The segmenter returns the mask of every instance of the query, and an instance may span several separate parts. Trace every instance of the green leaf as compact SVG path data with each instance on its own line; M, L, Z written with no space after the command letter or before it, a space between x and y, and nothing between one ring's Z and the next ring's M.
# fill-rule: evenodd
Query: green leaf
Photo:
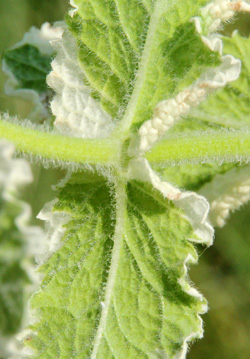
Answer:
M1 336L5 336L14 334L19 330L23 314L24 304L24 291L25 287L30 281L25 270L22 267L22 262L25 256L25 250L26 244L23 235L18 229L15 223L16 215L20 213L21 208L17 205L5 203L1 199L0 232L0 311L0 332Z
M7 80L5 86L5 91L7 95L20 97L33 103L34 107L29 117L31 119L41 123L42 121L51 117L51 113L49 109L49 102L53 93L51 89L50 90L45 79L51 70L51 63L54 51L50 41L60 38L62 34L62 28L58 26L51 27L49 23L44 23L40 29L33 27L26 33L24 35L22 40L16 44L10 49L5 51L3 58L2 66L3 70L7 76Z
M4 58L6 63L10 70L18 81L18 87L21 89L29 89L36 90L39 94L49 89L46 83L46 77L51 70L51 56L42 55L36 47L29 44L25 44L20 47L5 51Z
M238 77L241 63L230 56L221 58L219 39L200 36L196 21L189 21L200 14L199 10L207 1L150 1L71 0L76 9L66 18L71 34L67 31L54 45L58 52L53 64L49 82L56 94L51 104L57 128L68 135L80 137L79 143L86 143L81 138L104 138L112 145L116 143L111 156L115 160L93 168L91 173L77 173L59 186L58 200L46 205L39 218L46 220L52 225L48 232L51 236L50 250L40 270L43 276L42 284L31 300L31 333L26 344L32 348L32 358L49 359L88 358L93 359L158 358L183 359L187 351L188 343L203 335L202 324L199 314L206 312L206 301L189 283L187 272L189 264L197 262L198 257L192 242L211 244L213 231L207 220L209 206L205 198L191 192L182 192L160 178L151 168L141 152L132 151L133 141L138 139L137 129L152 118L157 111L159 102L173 98L170 117L174 120L179 119L178 111L181 107L188 109L203 100L207 93ZM210 167L205 174L198 170L193 173L191 186L197 188L220 170ZM221 126L200 121L196 129L210 128L218 130ZM184 121L175 132L185 132L191 128ZM76 148L76 156L82 156Z
M197 254L191 241L201 241L194 232L190 224L183 216L183 212L149 186L136 181L126 184L118 183L115 194L113 188L101 178L91 177L89 180L86 176L74 176L60 192L51 214L46 213L42 218L62 218L70 215L70 219L64 227L65 232L60 243L55 246L60 247L40 269L44 278L40 289L33 297L31 302L35 317L39 319L31 328L36 334L26 343L34 349L33 358L125 358L159 358L165 355L170 358L178 358L187 351L186 341L202 336L201 321L198 314L204 312L206 303L200 294L189 286L186 271L186 266L197 261ZM114 195L119 199L114 209ZM59 228L57 222L55 232Z
M100 100L104 109L114 117L120 119L123 115L128 116L128 110L133 111L129 115L129 121L140 124L151 117L153 109L159 101L169 97L194 81L205 67L218 65L220 61L218 54L208 49L201 39L190 19L197 14L199 9L207 1L172 1L168 2L161 0L149 2L135 0L128 2L123 0L115 1L102 1L92 0L86 1L76 0L75 3L78 8L72 18L68 15L67 20L68 25L78 42L80 63L86 76L85 81L91 85L93 97Z

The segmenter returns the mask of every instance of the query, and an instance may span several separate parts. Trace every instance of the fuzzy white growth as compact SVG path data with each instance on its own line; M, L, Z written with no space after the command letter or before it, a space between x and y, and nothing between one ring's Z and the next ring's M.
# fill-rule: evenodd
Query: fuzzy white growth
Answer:
M207 35L215 32L220 29L221 23L230 20L234 16L235 12L250 12L250 6L247 2L238 0L234 1L226 0L214 0L200 10L201 16L193 18L198 32L201 34Z
M224 175L219 175L215 176L212 182L205 184L199 192L207 198L211 204L210 219L214 226L223 227L225 224L227 218L229 217L230 213L237 209L250 200L250 170L249 166L242 168L235 168L229 171L226 176Z
M44 104L47 94L39 94L35 90L29 89L20 89L19 81L18 81L5 61L3 60L2 68L4 72L8 77L5 86L5 91L7 95L19 97L32 102L35 106L34 110L30 116L33 120L40 120L49 116L48 111ZM26 44L32 45L37 48L42 55L50 56L54 53L54 49L51 45L50 41L54 40L62 36L63 30L61 26L57 26L53 27L48 23L44 23L40 29L33 27L24 35L23 39L11 48L14 49L22 46Z
M139 150L139 154L142 154L151 148L173 125L173 124L183 116L187 115L191 108L198 105L212 92L223 87L229 82L236 80L239 76L241 69L241 62L230 55L226 55L221 57L222 62L220 66L206 70L194 84L178 94L175 98L167 100L161 102L155 107L152 119L145 122L139 130L140 139ZM210 50L222 54L223 45L221 39L213 34L219 27L222 21L225 21L232 17L235 11L250 11L250 5L242 1L236 1L232 2L225 0L216 0L210 3L205 7L201 9L201 17L192 18L195 24L197 32L201 35L202 40ZM131 148L131 153L134 151Z
M22 267L26 272L30 278L33 285L25 288L30 294L37 285L38 279L34 272L34 270L31 259L37 255L43 247L44 232L39 226L29 226L29 222L31 215L31 209L29 205L18 198L19 189L32 182L33 178L28 162L22 159L14 159L14 146L8 142L0 141L0 188L1 202L6 203L10 203L14 205L16 212L18 208L18 214L15 220L16 227L24 241L25 241L27 258L21 262ZM0 338L0 357L19 358L17 344L14 337L8 337L4 338ZM25 315L23 321L23 325L27 324ZM9 213L10 217L13 214Z
M61 132L74 137L89 138L105 137L109 135L113 127L112 119L110 115L103 110L100 104L91 97L91 88L84 84L85 75L79 64L77 57L77 51L75 39L71 34L65 31L63 38L53 42L53 46L57 52L57 56L52 63L52 67L53 71L48 75L47 79L49 86L55 90L56 94L51 104L52 113L56 116L55 125Z

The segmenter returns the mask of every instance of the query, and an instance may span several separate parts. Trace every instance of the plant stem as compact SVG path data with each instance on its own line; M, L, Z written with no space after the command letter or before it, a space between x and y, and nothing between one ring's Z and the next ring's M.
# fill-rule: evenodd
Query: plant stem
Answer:
M107 139L87 139L75 138L36 130L9 122L0 119L0 137L10 141L16 146L16 149L32 155L36 155L44 157L48 159L63 161L68 161L77 163L104 164L112 164L117 161L119 153L119 148L118 143L113 140Z
M215 131L217 132L210 131L203 133L196 133L185 135L168 137L155 145L145 156L150 162L155 164L160 163L170 164L194 163L218 161L229 162L248 161L250 158L250 132L242 131Z

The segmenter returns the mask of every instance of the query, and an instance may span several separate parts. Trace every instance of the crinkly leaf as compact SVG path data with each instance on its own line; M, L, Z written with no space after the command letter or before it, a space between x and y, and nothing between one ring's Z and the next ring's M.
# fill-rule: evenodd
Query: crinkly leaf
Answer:
M193 192L183 192L161 178L153 171L143 155L174 123L205 99L206 95L238 77L241 63L231 55L221 56L222 42L216 37L202 37L197 26L198 20L192 21L206 1L170 1L162 0L148 1L76 0L70 2L74 7L67 19L71 35L66 31L63 37L54 42L57 52L48 81L56 93L51 105L52 111L56 118L55 125L70 136L95 138L98 145L99 137L118 140L120 147L114 147L117 156L111 166L92 168L92 173L75 174L69 181L62 184L57 199L46 206L39 216L50 225L48 233L51 240L40 271L44 275L41 286L31 299L31 331L27 338L28 354L33 358L88 358L92 359L153 358L184 359L189 341L202 336L202 324L199 315L206 310L206 303L201 295L190 285L187 274L188 265L197 261L197 254L192 242L212 244L213 230L207 220L209 205L205 198ZM196 188L206 181L197 180L195 173L192 180L197 182ZM220 127L202 122L203 128ZM141 147L135 142L139 139L145 140ZM191 127L182 123L184 132ZM213 167L210 179L216 171Z
M201 40L200 35L196 32L195 25L189 21L206 1L201 0L180 2L159 0L155 1L141 1L133 0L132 2L120 1L75 0L74 4L77 9L71 13L67 20L68 25L78 41L79 51L79 60L85 75L85 82L91 86L93 98L99 99L104 109L112 116L120 119L122 115L129 116L129 121L139 124L150 118L154 107L161 101L189 85L198 77L203 68L218 65L220 60L218 54L210 50Z
M41 241L42 232L41 228L28 226L28 222L30 217L30 208L28 204L21 201L18 191L23 186L29 184L32 180L31 170L27 161L19 159L13 159L14 148L11 144L1 141L0 144L0 246L0 345L0 357L5 359L10 352L10 346L12 336L20 329L23 319L23 315L26 305L27 295L30 291L33 280L32 276L32 258L35 254L35 250L40 248L39 241Z
M32 348L32 358L94 358L160 358L184 358L187 348L187 342L202 336L202 327L199 315L206 310L206 303L200 294L188 284L187 269L188 265L197 261L197 254L192 242L203 242L188 220L184 210L165 199L160 192L153 190L152 186L136 180L126 184L121 181L116 184L114 188L101 177L87 176L74 176L60 191L57 201L51 204L52 212L47 206L39 217L50 221L52 239L50 259L40 268L44 278L40 290L32 297L32 316L36 323L32 325L27 345ZM183 197L183 208L188 206Z
M249 166L234 168L228 172L226 176L220 175L216 175L210 183L208 183L201 188L200 193L206 197L211 204L211 208L210 217L211 222L215 226L223 227L230 213L239 208L245 203L249 201L250 197L250 171Z
M249 95L250 85L249 81L250 67L249 63L250 45L250 38L244 38L235 32L231 38L223 37L224 49L224 53L229 53L240 59L242 63L242 70L239 79L233 82L229 85L213 94L196 109L192 111L191 116L177 124L171 131L174 133L182 132L186 129L190 131L204 130L225 128L249 128L249 122L250 100ZM232 163L218 165L214 163L202 164L185 165L174 167L170 167L163 169L156 166L155 168L159 170L165 179L179 186L192 190L198 190L209 199L211 206L211 212L210 217L213 224L217 226L223 226L231 211L238 209L249 200L248 168L240 168L236 165Z
M52 70L47 79L49 86L55 91L55 95L51 103L51 109L55 117L54 126L62 132L75 137L88 138L107 137L114 126L110 115L104 111L99 103L91 97L91 89L83 83L84 74L79 64L77 57L77 48L75 38L66 30L62 38L52 42L53 47L57 52L56 57L51 64Z
M232 38L223 37L224 46L223 51L226 54L231 54L240 59L242 63L242 70L239 79L235 81L211 95L197 108L193 108L188 117L182 120L169 130L168 134L174 134L183 133L187 131L200 131L219 130L223 128L248 128L249 116L249 72L248 55L250 47L249 38L243 38L238 33L234 33ZM207 163L205 164L190 164L173 167L161 168L164 166L153 166L156 170L160 171L161 175L167 180L178 186L191 190L197 190L207 183L211 181L216 174L220 175L225 174L235 166L235 164L223 164L218 166L216 163Z
M233 128L249 128L250 95L249 97L250 89L250 60L249 62L250 54L250 38L245 38L241 36L236 32L234 32L231 38L223 37L224 49L225 54L229 53L242 61L242 69L241 74L238 80L227 86L209 97L208 100L201 104L199 108L193 110L193 115L194 117L214 123Z

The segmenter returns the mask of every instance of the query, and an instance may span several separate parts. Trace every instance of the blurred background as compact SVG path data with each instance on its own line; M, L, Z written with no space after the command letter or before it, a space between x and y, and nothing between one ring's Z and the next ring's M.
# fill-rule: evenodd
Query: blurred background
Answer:
M209 312L203 316L205 332L204 339L197 341L192 347L187 359L250 359L250 225L250 203L231 216L229 223L222 229L217 230L216 234L215 243L212 247L204 251L200 249L201 254L199 264L191 269L190 276L195 285L205 296L209 303ZM25 32L32 26L40 27L45 21L52 22L62 20L68 8L68 0L12 0L4 1L0 0L0 53L20 40ZM31 202L35 216L45 203L53 197L52 191L44 194L41 189L55 183L63 175L63 171L47 170L33 164L35 176L33 187L26 194L26 198ZM17 114L24 119L31 109L29 104L22 100L9 97L5 95L4 90L5 75L0 70L0 111L8 112L12 115ZM243 15L225 28L226 34L230 34L235 27L240 28L240 33L244 36L250 36L250 16Z

